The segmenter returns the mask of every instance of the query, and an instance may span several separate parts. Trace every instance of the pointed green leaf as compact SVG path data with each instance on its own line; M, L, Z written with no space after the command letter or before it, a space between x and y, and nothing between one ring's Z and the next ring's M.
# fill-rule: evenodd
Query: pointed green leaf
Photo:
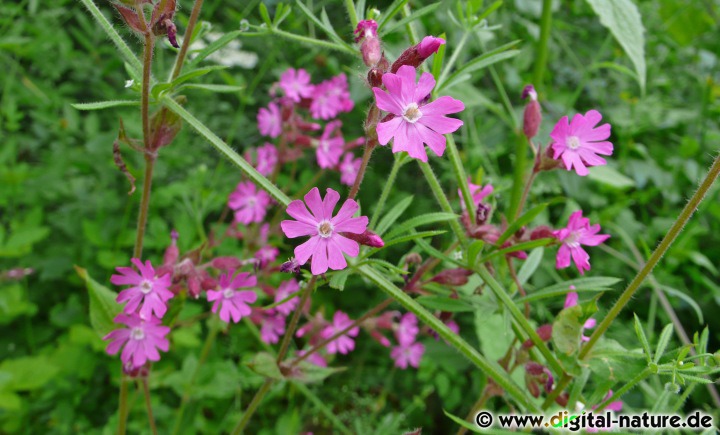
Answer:
M78 110L86 111L99 110L116 107L125 106L138 106L141 102L138 100L107 100L109 101L104 101L88 103L72 103L71 106Z
M395 222L410 205L413 200L413 196L409 196L399 201L385 214L376 227L375 230L378 235L382 236Z
M89 314L91 326L102 338L117 327L113 320L116 315L120 313L122 308L116 301L117 294L106 287L101 285L91 278L85 269L75 266L76 273L85 281L89 296Z
M636 334L641 343L647 358L647 362L650 363L652 360L652 354L649 343L646 336L642 325L637 315L634 312L634 325Z
M666 325L661 334L657 345L653 362L657 364L663 355L666 349L670 339L673 333L673 325L671 324Z
M386 238L391 239L395 236L402 234L410 229L414 229L419 226L431 224L433 223L444 222L455 219L458 219L458 215L451 213L437 212L435 213L430 213L414 217L397 225L395 225L391 231L387 233Z

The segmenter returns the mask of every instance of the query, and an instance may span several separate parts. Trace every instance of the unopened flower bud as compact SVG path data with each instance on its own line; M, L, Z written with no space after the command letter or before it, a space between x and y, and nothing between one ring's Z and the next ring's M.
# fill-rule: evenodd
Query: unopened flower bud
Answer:
M540 338L545 342L549 341L552 337L552 324L546 324L539 327L538 327L536 331Z
M370 69L367 76L368 84L372 87L382 87L382 81L383 71L376 67Z
M354 32L357 35L355 41L361 43L360 49L365 65L369 67L374 67L382 59L382 50L380 41L377 34L378 24L373 20L364 20L359 22Z
M564 392L555 399L556 403L562 407L566 407L569 399L569 394L566 392Z
M404 51L392 65L390 72L395 74L401 66L406 65L417 67L425 61L428 57L437 52L437 51L441 45L446 44L444 39L431 36L426 36L420 43Z
M215 257L211 262L211 267L222 270L234 270L240 267L242 264L241 260L235 257Z
M468 277L473 273L465 269L460 268L456 268L452 269L445 270L439 273L432 278L431 281L441 284L452 286L462 286L468 282Z
M553 230L547 226L542 225L533 229L530 235L530 240L536 240L546 238L554 238Z
M281 264L280 269L281 272L299 274L301 269L299 264L295 258L294 257Z
M380 248L384 246L384 242L380 236L370 230L366 230L366 231L360 234L348 233L342 233L343 236L350 239L355 241L362 245L368 246L376 248Z
M198 299L202 291L200 278L196 275L188 277L187 282L188 295L194 299Z
M370 332L371 337L375 339L378 343L385 347L390 347L391 344L388 338L383 335L377 331L375 330L374 330Z
M485 203L479 203L476 212L476 225L484 225L487 221L489 217L491 209L491 206Z
M405 263L408 265L415 264L419 264L423 262L422 258L420 254L415 252L412 252L407 255L405 259Z
M527 85L523 92L523 100L529 96L530 100L526 106L524 112L523 133L529 140L536 136L542 121L541 107L537 100L537 93L532 85Z
M533 376L539 376L543 374L544 372L545 367L533 361L529 361L525 366L525 368L526 372Z
M172 230L171 235L171 244L166 250L164 254L163 261L163 265L170 266L174 265L179 257L179 250L176 243L178 238L178 234L176 230Z

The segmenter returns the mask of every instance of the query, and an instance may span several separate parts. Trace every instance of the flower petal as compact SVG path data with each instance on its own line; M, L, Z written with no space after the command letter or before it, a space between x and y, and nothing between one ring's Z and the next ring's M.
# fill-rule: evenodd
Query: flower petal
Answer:
M318 245L321 239L322 238L318 235L312 237L306 242L298 246L294 249L294 253L299 265L304 265L308 260L311 257L315 254L318 248Z
M396 136L398 131L405 122L403 118L399 116L388 121L382 122L378 124L376 129L378 137L378 142L382 145L386 145L392 138Z
M311 268L311 273L314 275L319 275L325 273L328 269L328 258L327 239L320 239L318 236L319 242L312 257Z
M396 98L395 98L385 91L379 88L373 87L373 92L375 96L376 104L379 109L399 116L402 115L402 108Z
M308 211L306 207L302 201L298 200L294 200L287 206L286 212L292 217L301 222L312 225L315 225L319 222Z
M359 206L356 201L352 199L347 199L343 204L335 217L333 217L330 221L335 227L350 218L356 213L359 208Z
M311 212L315 218L315 222L323 221L323 203L318 188L314 186L304 197L305 202Z
M293 238L310 235L317 234L318 230L317 227L317 223L312 225L307 223L289 220L285 220L281 222L281 228L286 236L289 238Z
M444 115L452 113L456 113L462 111L465 107L463 102L448 96L443 96L425 105L420 107L420 111L425 115Z
M333 212L336 205L340 198L339 193L333 189L327 188L325 197L323 201L323 213L322 220L328 220L332 219Z

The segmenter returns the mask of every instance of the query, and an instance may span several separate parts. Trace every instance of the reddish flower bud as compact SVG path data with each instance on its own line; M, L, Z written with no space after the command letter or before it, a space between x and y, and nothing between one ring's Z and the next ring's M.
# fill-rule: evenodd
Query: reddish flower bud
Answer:
M561 395L556 398L556 403L562 407L566 407L568 403L569 398L569 394L567 392L563 392Z
M182 120L177 114L165 108L164 107L151 116L150 123L151 133L150 146L152 152L171 143L179 132L182 126Z
M525 378L525 382L529 392L534 398L538 398L540 394L540 390L538 385L534 378L526 373Z
M460 268L451 269L445 270L439 273L432 278L431 281L441 284L452 286L460 286L466 284L468 281L468 277L473 273L465 269Z
M235 257L215 257L211 262L211 267L222 270L234 270L238 268L242 265L242 261Z
M542 117L540 105L537 101L533 100L528 103L525 108L524 113L523 132L525 136L529 139L531 139L537 135L540 126L542 121Z
M355 30L354 29L354 34L358 36L355 37L355 42L359 42L365 39L373 38L377 38L378 34L377 33L378 25L376 21L372 20L364 20L359 22Z
M552 324L546 324L537 328L536 331L540 338L545 342L549 341L552 337Z
M545 367L533 361L529 361L525 366L525 369L527 373L533 376L539 376L543 374L545 369Z
M408 254L405 259L405 263L408 265L413 264L419 264L423 262L422 258L420 254L415 252L411 252L413 253Z
M546 238L550 238L554 237L553 230L546 226L539 226L532 230L530 236L530 240L536 240Z
M445 44L445 39L430 36L426 36L420 43L404 51L392 65L389 72L396 73L401 66L406 65L417 67L425 61L428 57L436 52L441 45Z
M378 248L384 247L384 241L375 233L369 230L367 230L361 234L347 233L340 233L345 237L355 241L362 245Z
M437 52L440 46L445 44L445 40L441 38L430 36L426 36L417 46L419 56L424 60L433 54Z
M201 279L196 275L188 277L187 281L188 295L195 299L199 298L202 290L201 285Z
M176 230L172 230L171 235L171 244L166 250L164 254L163 261L163 266L170 266L174 265L177 261L179 257L179 250L176 242L178 238L178 234Z

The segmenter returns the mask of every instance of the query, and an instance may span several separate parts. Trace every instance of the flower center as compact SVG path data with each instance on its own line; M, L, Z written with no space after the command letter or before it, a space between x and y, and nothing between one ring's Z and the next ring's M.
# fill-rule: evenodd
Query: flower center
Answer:
M580 147L580 139L576 136L569 136L566 141L567 145L570 149L574 150Z
M142 340L145 338L145 334L143 329L138 327L131 329L130 337L134 340Z
M252 196L248 198L246 203L249 207L253 207L256 205L257 201L256 197Z
M143 280L140 285L140 289L143 294L147 294L151 292L152 290L152 283L146 280Z
M318 224L318 234L323 238L328 238L333 234L333 230L334 230L333 226L329 221L325 220Z
M234 297L235 293L235 291L231 288L226 288L224 289L223 289L222 293L225 299L230 299Z
M414 123L422 117L422 113L419 109L417 103L410 103L405 109L403 113L403 118L409 122Z
M578 240L580 239L580 233L576 231L575 232L571 232L563 241L564 244L571 248L576 248L580 246L580 244Z

